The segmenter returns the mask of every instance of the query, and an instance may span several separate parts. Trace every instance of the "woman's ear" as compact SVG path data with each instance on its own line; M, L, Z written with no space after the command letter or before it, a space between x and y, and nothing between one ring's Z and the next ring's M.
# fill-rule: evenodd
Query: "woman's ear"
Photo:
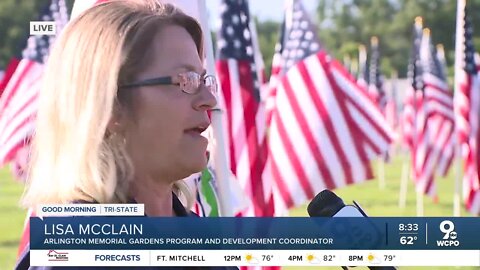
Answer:
M109 122L108 121L106 132L107 136L111 135L112 134L123 134L126 128L126 116L124 110L122 110L119 106L115 106L115 108L112 114L112 116Z
M109 122L107 126L106 133L106 134L108 138L111 134L120 133L120 122L113 118L109 121Z

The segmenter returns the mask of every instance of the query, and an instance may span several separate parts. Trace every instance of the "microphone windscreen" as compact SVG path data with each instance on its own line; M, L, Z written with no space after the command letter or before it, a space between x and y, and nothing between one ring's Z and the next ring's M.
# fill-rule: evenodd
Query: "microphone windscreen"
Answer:
M334 216L337 212L345 206L345 204L341 198L331 191L326 189L317 194L307 207L308 214L312 217L330 217Z

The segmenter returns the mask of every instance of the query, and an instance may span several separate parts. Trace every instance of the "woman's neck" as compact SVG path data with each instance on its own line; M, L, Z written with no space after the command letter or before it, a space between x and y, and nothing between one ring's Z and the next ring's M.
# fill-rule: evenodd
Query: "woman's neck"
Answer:
M132 195L137 203L143 203L145 207L145 214L150 217L159 216L174 216L175 214L173 210L172 201L172 184L167 182L155 181L149 177L145 177L141 179L135 178L132 187Z

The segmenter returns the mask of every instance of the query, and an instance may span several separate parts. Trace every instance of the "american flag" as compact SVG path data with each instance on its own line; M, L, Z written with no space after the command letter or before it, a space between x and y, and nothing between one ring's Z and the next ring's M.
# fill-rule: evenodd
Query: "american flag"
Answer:
M29 139L33 132L36 112L37 108L37 99L44 67L44 63L48 55L50 45L55 41L55 36L29 36L26 47L22 53L22 58L12 76L9 80L3 93L0 99L0 166L15 160L17 151L28 145ZM68 21L68 13L64 0L52 0L48 6L44 9L39 18L42 21L55 21L57 25L57 31L60 32Z
M19 177L23 177L25 168L28 161L28 154L29 142L35 128L35 118L37 110L37 100L41 85L41 80L45 62L47 58L51 44L55 41L56 36L51 36L42 35L38 36L30 36L27 41L27 45L22 54L22 58L7 83L4 92L0 98L0 165L4 165L9 162L13 163L14 171ZM41 11L38 21L55 21L58 35L67 23L69 19L67 8L64 0L53 0ZM19 255L29 243L29 225L28 220L33 213L30 209L26 217L24 230L20 242L18 250Z
M0 109L2 113L5 109L17 111L26 117L24 138L17 149L9 150L16 155L13 161L13 166L19 173L23 174L21 163L27 161L28 156L24 153L28 151L28 142L35 127L34 122L37 108L36 105L40 83L45 61L48 55L49 48L56 38L55 36L31 36L28 40L28 44L23 53L24 58L20 62L7 86L10 94L11 98L7 99L4 95L0 99L1 105ZM41 14L40 19L46 21L55 21L57 24L57 35L69 21L68 11L64 0L52 0L48 7L45 8ZM27 213L17 255L21 254L29 244L29 218L36 215L30 208ZM88 1L89 5L85 5L88 0L76 1L75 1L73 9L76 10L76 15L97 3L103 2L106 0ZM13 106L9 99L15 99L18 101ZM25 104L21 111L18 107L21 104ZM3 123L3 112L0 118L0 123ZM4 130L0 130L1 134L3 134ZM30 95L22 96L27 93ZM19 133L20 137L23 133Z
M285 36L285 32L287 27L285 24L285 18L282 23L278 41L275 46L275 52L272 60L272 64L271 75L269 81L268 87L264 88L266 89L264 97L265 107L265 121L267 126L269 126L271 122L273 113L275 108L275 99L277 86L279 82L280 77L280 73L283 65L283 59L282 55L283 51L283 45Z
M432 140L432 145L436 153L434 162L436 165L436 173L443 176L447 174L454 157L455 144L454 127L455 122L453 102L453 94L448 85L444 58L442 59L440 54L432 44L430 36L426 35L425 39L426 48L421 50L421 59L425 58L423 61L425 67L424 70L424 94L429 105L429 125L433 125Z
M447 65L446 61L444 48L443 44L437 44L436 47L436 56L440 70L441 74L443 74L445 77L447 73Z
M249 27L250 18L247 0L223 0L221 6L221 26L217 41L218 55L216 65L218 77L221 87L226 109L228 146L231 170L238 180L241 186L251 201L250 208L242 215L268 216L273 214L273 209L271 193L267 190L269 186L262 181L262 173L265 166L266 154L263 144L264 128L259 128L260 122L264 122L263 112L260 108L260 93L261 83L254 55L254 46L252 40L252 32Z
M421 71L421 67L419 57L420 44L422 36L422 17L417 17L413 26L412 41L412 46L408 69L408 77L410 81L410 85L406 90L404 98L404 102L402 118L402 130L403 142L406 148L408 148L412 154L412 162L414 155L413 156L415 137L415 133L416 107L417 103L416 96L416 89L422 88Z
M268 164L276 184L275 194L279 204L288 207L297 206L314 197L316 193L326 188L330 189L360 182L372 177L370 159L386 151L393 135L379 109L369 97L368 93L357 85L354 78L348 73L341 63L333 59L323 50L315 29L300 1L294 1L286 13L285 34L282 50L281 68L276 93L275 108L270 128Z
M394 130L396 132L398 132L399 124L399 120L398 109L397 100L398 82L397 75L395 71L394 75L392 75L390 87L388 89L389 91L387 95L388 96L386 105L385 106L385 117L387 121Z
M1 70L0 71L0 84L2 82L5 75L5 71ZM0 86L0 97L2 93L2 91L3 87L2 89Z
M359 45L358 52L359 52L358 59L358 65L357 82L360 86L365 88L368 89L369 83L369 73L368 58L367 51L365 45Z
M6 67L2 78L0 78L0 98L10 79L13 75L20 61L22 52L27 42L27 38L25 38L24 43L23 42L21 46L19 46L18 50L13 57L12 56Z
M454 130L453 97L448 87L447 80L432 44L429 29L424 29L418 54L418 61L414 64L422 66L418 70L419 80L416 86L415 115L414 146L412 153L413 157L413 175L417 187L417 191L434 196L436 195L434 181L436 173L443 175L447 173L453 159L454 153Z
M383 82L383 76L380 70L380 54L378 38L374 36L371 39L371 43L369 57L368 80L368 90L370 94L382 112L385 112L385 108L387 103L387 97L385 93Z
M478 172L480 158L478 153L479 149L478 145L479 139L480 89L480 76L478 66L478 62L475 61L475 50L473 42L473 29L472 24L466 13L465 2L460 0L458 3L457 18L456 53L455 82L456 86L455 97L455 109L457 128L457 133L462 150L462 155L464 160L463 195L467 210L476 215L480 215L480 182Z

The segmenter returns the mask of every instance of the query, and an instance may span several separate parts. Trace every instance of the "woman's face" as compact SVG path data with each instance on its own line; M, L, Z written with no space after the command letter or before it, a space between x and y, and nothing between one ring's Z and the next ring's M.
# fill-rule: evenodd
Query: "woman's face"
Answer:
M203 169L207 164L206 155L207 139L199 134L211 124L206 111L216 106L216 100L214 96L203 84L195 95L182 92L179 85L154 85L133 88L126 91L135 91L132 95L133 122L126 132L127 147L135 167L136 173L146 174L154 179L167 179L171 181L178 180ZM137 75L134 81L138 81L167 76L176 76L182 73L193 71L199 74L204 74L204 69L195 44L191 36L183 27L172 25L162 28L152 40L152 44L148 51L144 68Z

